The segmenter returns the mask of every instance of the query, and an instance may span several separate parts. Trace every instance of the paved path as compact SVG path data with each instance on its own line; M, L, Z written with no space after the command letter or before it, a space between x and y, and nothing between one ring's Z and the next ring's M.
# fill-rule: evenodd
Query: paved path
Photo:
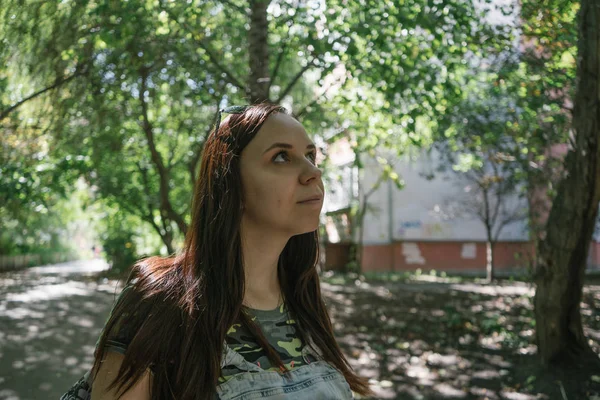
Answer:
M97 282L93 276L108 266L102 260L87 260L32 268L22 271L0 273L0 400L34 400L57 399L91 366L95 344L115 298L116 281Z

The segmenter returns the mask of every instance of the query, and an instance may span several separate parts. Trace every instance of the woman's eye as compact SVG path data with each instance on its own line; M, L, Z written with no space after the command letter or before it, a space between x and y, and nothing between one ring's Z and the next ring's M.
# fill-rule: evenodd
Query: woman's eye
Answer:
M276 161L279 156L281 155L285 155L287 159L287 153L284 151L282 151L278 153L274 156L273 161Z
M284 157L283 161L288 161L289 158L287 153L286 151L282 151L278 153L273 157L272 161L279 163L281 163L281 161L278 161L278 158L283 155ZM307 154L307 156L312 160L313 164L316 164L316 158L317 158L315 153L312 152Z

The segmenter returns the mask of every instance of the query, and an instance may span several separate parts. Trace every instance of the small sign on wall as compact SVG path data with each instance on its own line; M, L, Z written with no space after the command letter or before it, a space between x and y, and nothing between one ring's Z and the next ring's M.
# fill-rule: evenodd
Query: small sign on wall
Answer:
M476 248L476 243L466 243L462 245L461 256L461 258L466 259L475 259L476 257L476 252L477 246Z
M416 243L402 243L402 253L405 258L406 264L425 264L425 260L421 253L420 249Z

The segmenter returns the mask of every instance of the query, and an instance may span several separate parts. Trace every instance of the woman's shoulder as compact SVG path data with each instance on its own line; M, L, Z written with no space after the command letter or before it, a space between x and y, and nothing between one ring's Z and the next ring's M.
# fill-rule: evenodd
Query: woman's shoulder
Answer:
M105 327L106 333L106 346L120 353L124 353L126 349L150 312L151 306L145 301L133 283L128 282L123 287L115 300Z
M157 302L164 303L177 303L177 298L182 295L183 285L183 278L181 274L181 270L177 265L177 260L169 258L156 256L138 261L133 267L125 283L117 301L121 300L125 302L129 302L133 305L143 307Z
M140 330L151 329L159 324L161 320L174 322L181 314L178 310L176 295L160 282L165 277L146 277L142 279L135 277L126 282L117 296L110 313L107 325L107 345L118 351L123 353ZM148 278L152 279L152 284L148 284Z

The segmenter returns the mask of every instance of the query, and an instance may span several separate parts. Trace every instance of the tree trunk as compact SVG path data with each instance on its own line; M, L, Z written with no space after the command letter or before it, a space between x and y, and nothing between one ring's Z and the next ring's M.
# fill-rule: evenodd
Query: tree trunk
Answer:
M490 204L490 192L489 188L488 183L484 183L484 186L482 186L484 205L483 215L482 215L486 230L487 239L486 248L486 279L488 283L492 283L494 273L493 268L493 241L492 230L494 223L494 219L491 215Z
M364 207L360 211L358 229L359 227L359 241L356 252L357 272L361 275L363 270L362 262L363 264L364 244L364 220L366 215L367 207L368 197L364 197Z
M141 218L150 224L155 230L161 239L164 245L166 246L168 254L172 254L176 251L173 246L173 236L171 230L162 230L156 223L153 216L152 212L151 212ZM161 216L163 225L172 223L169 221L165 221L165 218Z
M147 86L147 80L149 72L146 68L141 71L141 85L138 96L141 104L142 119L140 123L146 138L151 155L151 159L156 169L159 176L159 188L161 215L169 218L175 222L183 235L185 235L187 230L187 225L183 217L176 212L173 208L169 196L170 170L165 167L162 157L156 144L154 138L154 128L148 116L148 108L144 96Z
M270 81L269 68L268 26L267 15L267 9L271 0L250 0L250 26L248 34L249 54L249 66L250 72L248 86L250 92L249 99L252 104L269 100L269 86Z
M488 236L487 248L486 279L489 284L495 279L495 266L494 262L495 242Z
M594 230L600 198L600 149L598 145L598 138L600 131L600 29L600 4L595 0L582 0L579 18L579 28L577 86L573 116L573 125L575 136L575 146L567 156L565 166L567 174L558 186L557 195L552 205L546 229L546 236L540 245L538 265L535 278L537 288L534 300L538 351L544 364L560 362L573 363L592 353L583 333L580 311L580 306L589 245Z

